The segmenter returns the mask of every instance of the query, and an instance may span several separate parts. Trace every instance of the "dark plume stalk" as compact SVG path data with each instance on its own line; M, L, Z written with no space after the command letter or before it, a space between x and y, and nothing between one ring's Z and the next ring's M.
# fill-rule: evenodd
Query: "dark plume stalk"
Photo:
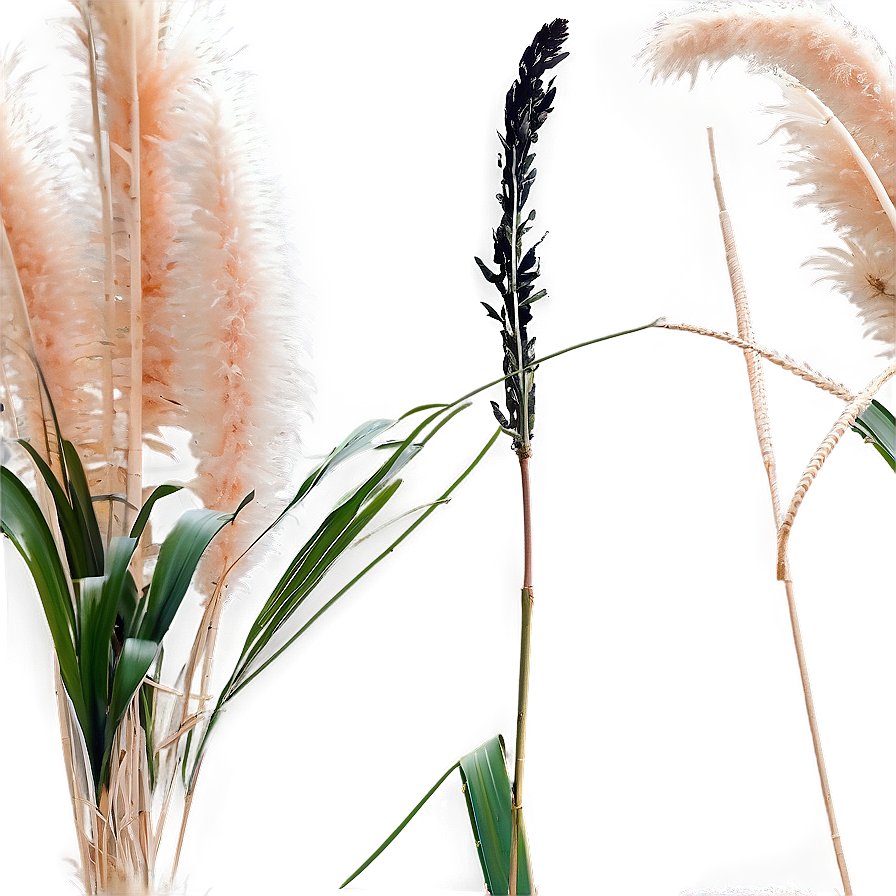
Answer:
M512 793L509 894L517 894L519 842L525 835L522 819L522 803L528 697L531 618L533 604L531 522L529 463L534 425L535 397L534 368L524 370L534 362L534 339L527 331L532 319L532 305L548 293L534 287L541 270L536 252L539 240L523 253L523 238L531 230L536 210L523 214L536 174L532 147L552 107L555 91L552 78L545 87L541 77L569 54L560 50L567 37L567 21L559 18L543 26L520 59L519 76L507 92L505 106L505 134L499 136L503 150L498 162L502 169L502 189L497 198L502 210L501 222L493 234L495 272L477 256L475 260L486 279L496 287L502 298L500 311L483 301L487 313L501 325L504 374L521 371L505 381L506 415L496 402L492 402L494 414L504 431L513 438L512 447L519 457L522 491L524 542L520 663L514 777Z

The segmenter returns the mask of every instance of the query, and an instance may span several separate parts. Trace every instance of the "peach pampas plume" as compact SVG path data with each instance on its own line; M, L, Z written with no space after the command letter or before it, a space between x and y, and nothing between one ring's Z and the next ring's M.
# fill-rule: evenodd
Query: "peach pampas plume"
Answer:
M892 64L874 39L858 31L833 9L826 10L810 3L706 3L661 19L640 55L655 80L689 75L693 84L703 64L715 68L733 56L744 58L755 72L787 72L779 81L784 93L784 103L770 110L782 116L779 128L789 139L788 169L794 174L793 184L806 190L796 203L818 205L843 241L845 248L827 249L827 255L810 259L858 309L869 336L884 343L891 355L896 331L893 243L894 227L891 219L894 190L894 91ZM815 114L807 114L806 95L810 90L846 128L870 166L872 178L883 185L881 200L843 136Z
M2 62L2 102L0 106L0 155L3 161L3 176L0 187L4 247L2 289L4 403L13 414L10 436L28 438L48 461L45 426L50 410L41 406L38 374L28 353L33 352L47 380L64 435L79 443L88 459L101 452L101 427L96 392L85 388L97 380L100 324L90 297L91 285L83 272L83 251L87 243L85 223L72 215L65 182L51 160L54 147L47 134L35 130L27 109L28 77L17 74L15 56Z
M254 158L239 79L225 74L233 63L215 49L216 22L204 6L125 2L106 3L82 2L83 45L97 47L99 92L103 105L101 117L109 136L108 162L112 218L123 223L110 254L114 260L114 380L122 397L116 410L157 450L167 451L161 426L187 428L199 465L196 489L207 507L232 510L255 488L258 502L212 548L198 579L220 578L224 556L235 557L234 531L248 532L264 518L268 501L288 481L287 458L298 443L298 422L309 381L298 362L294 297L273 208ZM132 381L142 383L142 403L126 405ZM135 449L135 432L129 432L127 451Z
M285 235L280 232L273 185L266 182L261 167L262 147L250 123L246 78L219 72L196 89L188 108L194 134L177 147L181 175L189 190L190 221L184 221L173 267L178 285L176 307L182 315L182 340L191 350L177 354L177 388L171 397L184 406L193 449L199 461L194 487L206 506L231 512L251 490L257 497L206 551L198 578L203 587L219 581L224 571L276 515L273 505L290 480L291 462L299 446L299 422L308 410L310 379L300 362L303 354L302 331Z
M115 419L110 431L117 459L107 491L126 492L131 506L141 504L143 442L160 451L171 452L159 427L178 424L179 407L168 400L178 320L171 303L169 254L177 236L172 223L180 187L173 178L167 148L182 137L177 128L183 124L184 92L204 73L207 54L190 15L185 28L171 29L172 5L144 2L79 2L82 24L78 34L87 53L93 99L93 132L86 142L99 163L97 177L103 208L98 210L105 249L104 305L108 343L105 416Z

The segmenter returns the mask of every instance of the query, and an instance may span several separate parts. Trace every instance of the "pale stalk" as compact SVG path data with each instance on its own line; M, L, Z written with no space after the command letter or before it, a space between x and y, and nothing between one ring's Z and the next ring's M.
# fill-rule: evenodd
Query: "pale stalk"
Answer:
M792 581L785 550L782 561L786 568L785 587L792 632L815 757L838 868L845 896L851 896L852 891L836 819L823 753L800 630ZM725 202L717 164L712 128L708 128L709 147L719 211L719 216L738 324L738 335L747 343L754 342L749 306L730 218ZM781 513L775 459L763 379L759 358L752 349L744 349L757 434L768 481L776 529L780 527Z
M140 107L136 53L137 31L137 17L132 15L130 19L131 59L130 146L127 160L131 170L130 207L130 242L129 249L130 271L130 384L128 426L127 498L129 506L124 510L127 529L142 504L142 466L143 338L141 217L140 194ZM138 589L142 586L143 570L142 549L138 548L131 567Z
M223 603L221 599L223 584L228 568L220 578L214 592L205 609L190 654L184 678L185 697L180 724L177 731L162 744L159 749L167 748L202 720L202 712L205 704L209 698L208 688L210 681L213 656ZM195 780L198 776L199 766L197 766L192 785L188 790L185 799L174 860L169 881L172 886L176 874L192 803L195 786ZM197 712L193 716L189 716L189 704L191 683L199 665L200 657L203 661ZM167 815L167 799L165 811Z
M95 890L95 881L90 860L90 844L86 836L82 820L83 813L80 809L83 799L74 765L74 746L72 742L71 721L67 704L67 697L60 675L58 660L54 653L54 674L58 719L62 740L63 755L72 806L73 816L81 865L82 879L86 894Z
M104 322L106 338L102 340L102 417L103 423L102 456L106 465L104 494L111 495L116 491L114 477L114 388L112 368L113 342L112 336L115 332L114 266L115 262L112 229L112 202L109 139L101 127L96 44L92 19L85 6L82 10L86 30L91 99L93 136L96 149L97 174L101 200L102 228L104 252ZM113 533L114 502L110 497L106 525L106 546L107 550Z
M185 801L183 814L177 842L176 849L169 880L169 886L173 887L176 874L182 850L186 828L190 812L195 791L195 786L201 767L201 756L193 774L192 785L185 795Z

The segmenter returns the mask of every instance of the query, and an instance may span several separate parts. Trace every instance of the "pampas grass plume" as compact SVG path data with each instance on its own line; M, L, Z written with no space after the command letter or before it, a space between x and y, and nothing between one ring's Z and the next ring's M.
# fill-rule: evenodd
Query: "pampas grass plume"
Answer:
M716 68L732 57L744 58L754 72L771 73L781 70L790 78L780 79L785 101L769 110L781 118L778 127L789 139L788 169L793 175L793 184L804 189L797 205L813 204L822 211L844 244L825 253L810 260L857 308L869 336L885 344L885 354L892 354L896 328L893 245L894 229L881 202L850 149L836 132L814 116L806 93L793 88L793 78L832 111L852 136L893 203L894 193L894 85L892 64L874 39L858 31L836 11L808 3L704 3L660 20L640 55L654 80L690 76L692 85L702 67Z
M180 210L191 214L180 229L183 235L173 256L177 298L174 305L181 318L181 337L191 350L177 354L173 399L186 409L185 423L199 463L194 487L207 507L232 511L251 490L256 498L213 544L203 561L201 580L214 582L276 515L274 508L290 480L291 462L298 450L300 422L308 411L311 379L299 360L303 357L302 325L287 240L280 227L274 188L261 169L261 145L249 117L249 84L244 76L217 74L195 90L188 109L194 132L174 149L179 170L188 189L189 203Z
M10 411L25 416L3 435L28 438L43 452L45 411L39 411L38 376L27 353L32 351L46 377L62 429L91 457L101 450L101 427L95 393L88 388L98 377L100 322L91 298L91 284L85 274L85 248L88 242L85 222L74 215L66 200L68 185L53 162L54 145L48 134L36 129L28 110L29 78L21 73L19 60L14 54L2 61L2 100L0 104L0 152L3 176L0 182L0 207L9 257L4 257L2 282L4 385L12 398ZM13 308L22 301L30 324Z

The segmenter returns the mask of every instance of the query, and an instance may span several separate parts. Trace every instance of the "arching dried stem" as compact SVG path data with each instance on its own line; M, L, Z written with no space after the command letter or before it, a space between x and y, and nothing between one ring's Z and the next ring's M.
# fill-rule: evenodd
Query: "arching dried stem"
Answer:
M815 757L838 868L846 896L851 896L852 892L829 785L800 630L793 586L788 567L786 576L785 587L792 632ZM740 339L749 345L754 342L749 306L729 213L725 204L715 151L713 131L708 127L708 139L721 226L736 312ZM780 526L781 516L775 458L759 356L752 348L745 348L744 353L746 359L757 434L768 480L776 529ZM786 548L778 556L787 568Z
M766 359L821 389L847 401L852 401L856 396L848 388L803 362L799 362L787 355L740 338L731 334L684 323L670 323L664 322L656 325L658 327L710 337L724 342Z
M826 460L845 432L851 428L858 418L871 403L872 399L884 384L896 374L896 366L890 365L887 369L877 375L847 407L838 419L813 456L800 479L789 506L779 526L777 543L778 547L777 573L779 580L785 580L787 576L787 566L786 551L796 514L809 488Z

